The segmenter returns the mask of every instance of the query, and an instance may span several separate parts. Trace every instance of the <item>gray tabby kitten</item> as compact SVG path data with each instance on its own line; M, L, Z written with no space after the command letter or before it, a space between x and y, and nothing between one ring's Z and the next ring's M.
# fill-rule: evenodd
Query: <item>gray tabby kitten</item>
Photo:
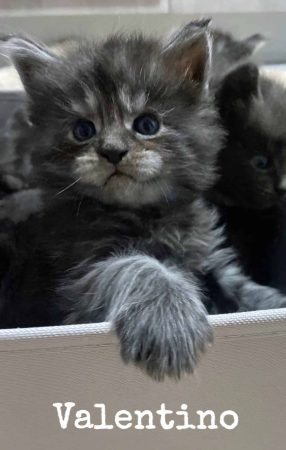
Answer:
M231 302L238 303L240 309L258 309L286 306L285 298L275 290L257 285L244 276L237 264L232 250L224 247L222 232L217 226L217 213L204 202L203 195L215 181L214 164L223 136L208 88L210 51L211 45L206 22L194 22L181 29L167 42L138 35L112 36L100 43L82 42L79 50L64 57L57 56L43 46L21 38L12 38L6 45L27 91L29 119L33 126L30 140L38 183L44 188L46 207L42 213L16 226L15 258L11 262L8 273L2 284L0 322L1 327L83 323L109 320L118 336L124 361L136 364L158 381L167 376L178 378L185 372L192 372L201 354L212 340L212 330L208 321L206 307L216 310L216 298L211 306L203 293L205 279L212 278Z
M8 219L14 223L26 220L29 215L38 212L45 206L41 199L41 192L37 186L33 186L31 156L31 144L28 136L33 134L33 124L30 122L25 109L20 109L9 122L1 142L0 167L0 220ZM215 90L217 86L229 71L238 65L248 60L265 42L264 37L258 33L241 40L234 38L231 34L220 29L210 29L212 44L212 63L210 81L211 88ZM69 38L57 43L50 48L55 54L65 56L70 52L74 51L79 46L81 41L78 37ZM1 40L6 41L14 36L1 35ZM20 105L23 100L23 94L18 94ZM5 196L11 194L13 195L8 198Z
M14 223L25 220L30 215L40 210L44 205L38 188L33 188L32 178L31 153L31 145L25 136L33 132L31 128L32 124L29 120L24 109L17 111L17 112L7 126L5 134L1 140L0 169L0 198L13 193L13 196L2 200L0 199L0 220L7 218ZM264 37L258 33L241 40L236 39L228 32L218 29L210 29L212 44L212 62L210 82L211 87L215 90L217 85L226 74L232 69L243 62L247 61L265 42ZM74 51L79 46L81 41L78 37L65 39L55 44L50 48L55 54L65 56L70 52ZM6 41L13 36L1 35L2 41ZM23 94L17 94L19 98L20 105L23 100Z

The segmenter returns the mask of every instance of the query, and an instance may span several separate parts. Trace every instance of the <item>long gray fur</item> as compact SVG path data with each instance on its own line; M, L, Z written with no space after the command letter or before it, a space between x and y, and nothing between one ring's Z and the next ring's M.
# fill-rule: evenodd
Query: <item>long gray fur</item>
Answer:
M53 55L43 47L28 40L13 37L6 45L24 83L29 98L28 109L31 125L25 135L35 168L35 183L43 189L45 205L42 212L17 225L15 229L17 258L11 258L8 277L2 285L0 323L1 327L81 323L110 320L120 341L122 358L139 366L155 379L162 380L166 375L178 378L185 372L193 372L200 355L212 340L212 331L208 321L206 306L210 312L220 312L217 300L207 293L207 276L212 275L227 301L244 310L286 306L285 298L275 291L255 284L242 273L232 250L225 247L223 233L219 227L216 211L204 202L203 195L215 181L215 158L222 144L223 136L211 96L208 91L210 36L205 24L197 22L171 38L169 45L158 40L137 36L114 36L101 43L83 42L78 51L63 58ZM161 127L158 135L145 139L135 134L129 123L142 112L151 110L160 117ZM86 145L80 145L71 138L73 122L82 117L91 117L98 127L98 136ZM114 169L99 153L108 147L114 150L127 149L128 153L118 165L122 175L112 177Z

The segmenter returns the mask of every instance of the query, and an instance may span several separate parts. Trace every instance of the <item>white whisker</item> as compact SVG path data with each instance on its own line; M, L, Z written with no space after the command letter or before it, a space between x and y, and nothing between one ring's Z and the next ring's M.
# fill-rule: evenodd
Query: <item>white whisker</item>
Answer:
M69 185L63 189L59 191L59 192L54 195L55 197L59 195L67 190L76 184L76 183L80 181L81 177L79 177L79 178Z
M84 196L82 196L78 206L76 215L78 218L80 211L80 209L84 199Z
M158 180L157 182L156 180L156 183L161 191L167 203L169 203L169 200L167 195L163 187Z

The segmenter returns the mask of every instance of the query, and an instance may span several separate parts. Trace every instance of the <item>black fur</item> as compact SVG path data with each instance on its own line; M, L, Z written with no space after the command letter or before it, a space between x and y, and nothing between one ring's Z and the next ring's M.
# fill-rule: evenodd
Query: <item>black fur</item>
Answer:
M259 283L272 286L286 293L285 273L286 269L285 220L286 208L284 198L286 191L286 136L284 124L286 116L286 89L276 81L259 73L258 67L250 63L240 67L227 75L217 93L217 101L224 126L228 132L225 144L219 155L218 162L220 177L210 192L210 198L219 205L229 242L238 252L241 263L249 276ZM265 167L259 167L259 162L264 163Z

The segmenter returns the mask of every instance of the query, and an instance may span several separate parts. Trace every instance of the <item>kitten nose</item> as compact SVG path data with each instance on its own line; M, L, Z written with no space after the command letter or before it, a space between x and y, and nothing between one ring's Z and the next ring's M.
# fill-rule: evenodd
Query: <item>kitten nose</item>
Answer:
M128 152L127 150L113 149L101 149L97 151L101 156L108 160L111 163L117 165L122 159Z

